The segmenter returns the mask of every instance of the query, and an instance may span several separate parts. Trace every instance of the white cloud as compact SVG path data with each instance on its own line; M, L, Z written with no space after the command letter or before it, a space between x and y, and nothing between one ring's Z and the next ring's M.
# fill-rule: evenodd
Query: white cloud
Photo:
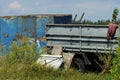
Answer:
M18 9L16 10L22 9L22 5L17 1L10 3L9 6L10 9Z

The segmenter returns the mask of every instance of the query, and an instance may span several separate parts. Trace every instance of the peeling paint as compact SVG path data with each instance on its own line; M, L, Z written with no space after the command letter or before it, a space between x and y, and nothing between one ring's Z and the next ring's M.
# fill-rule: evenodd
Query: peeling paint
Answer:
M46 24L52 24L56 23L57 24L64 23L68 24L66 23L71 23L72 19L72 15L56 15L44 14L42 15L29 15L13 16L0 16L0 44L4 44L8 47L9 47L12 41L15 40L17 39L15 38L19 39L26 35L27 36L33 38L39 39L40 41L40 45L41 43L43 47L44 46L46 45L45 30ZM62 21L65 19L67 21ZM59 21L56 21L57 20Z

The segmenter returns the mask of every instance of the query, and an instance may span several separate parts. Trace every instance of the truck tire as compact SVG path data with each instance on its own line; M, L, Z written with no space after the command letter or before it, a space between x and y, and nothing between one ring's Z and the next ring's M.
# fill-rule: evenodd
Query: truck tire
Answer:
M71 67L78 70L78 71L83 72L85 71L85 64L82 59L78 58L74 58L72 62Z

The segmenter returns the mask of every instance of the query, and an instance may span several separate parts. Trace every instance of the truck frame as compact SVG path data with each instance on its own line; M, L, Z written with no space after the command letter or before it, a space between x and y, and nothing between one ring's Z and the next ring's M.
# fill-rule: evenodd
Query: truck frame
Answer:
M75 53L73 60L73 63L75 63L78 69L84 71L86 65L93 65L95 68L94 64L96 64L95 61L96 60L100 62L98 54L104 55L105 54L116 54L116 49L118 46L118 39L117 41L120 32L118 26L117 27L116 32L113 38L109 40L107 40L107 37L108 25L96 25L80 24L50 24L46 25L46 35L48 49L49 47L51 50L54 45L61 45L63 47L63 51L66 52L70 52ZM98 67L97 65L96 69Z

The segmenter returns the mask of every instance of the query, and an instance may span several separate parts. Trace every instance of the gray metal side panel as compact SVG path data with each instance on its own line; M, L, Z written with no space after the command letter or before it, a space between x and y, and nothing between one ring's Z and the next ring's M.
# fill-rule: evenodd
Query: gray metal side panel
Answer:
M106 25L92 25L94 26L90 25L91 26L87 25L74 25L76 24L68 25L70 24L66 25L65 24L59 25L55 24L53 25L47 25L46 28L46 34L47 42L47 46L52 46L56 44L59 44L63 46L65 50L70 51L74 51L91 52L95 52L106 53L110 53L110 50L112 50L112 52L115 52L116 48L118 45L117 37L119 34L119 32L117 28L116 33L113 40L107 41L107 34L108 26Z

